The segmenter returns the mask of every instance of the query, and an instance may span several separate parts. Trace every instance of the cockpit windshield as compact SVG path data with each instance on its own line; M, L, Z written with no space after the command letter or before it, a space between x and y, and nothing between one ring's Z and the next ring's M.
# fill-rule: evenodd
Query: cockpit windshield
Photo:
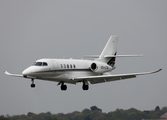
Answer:
M49 65L45 62L36 62L32 65L35 66L47 66Z

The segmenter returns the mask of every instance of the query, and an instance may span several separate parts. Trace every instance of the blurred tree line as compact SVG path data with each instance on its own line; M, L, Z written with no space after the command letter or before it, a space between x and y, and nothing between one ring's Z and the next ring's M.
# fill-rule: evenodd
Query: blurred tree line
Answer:
M155 110L149 110L141 111L134 108L131 108L127 110L120 109L116 109L116 110L111 112L105 113L102 112L102 109L99 108L95 106L93 106L89 108L91 109L85 109L81 112L77 111L75 111L71 113L64 114L64 113L53 114L50 112L37 114L30 112L29 111L27 115L13 115L15 116L5 115L7 116L2 115L0 116L0 120L134 120L151 119L159 119L161 115L162 115L167 112L167 107L163 107L161 110L159 106L156 107Z

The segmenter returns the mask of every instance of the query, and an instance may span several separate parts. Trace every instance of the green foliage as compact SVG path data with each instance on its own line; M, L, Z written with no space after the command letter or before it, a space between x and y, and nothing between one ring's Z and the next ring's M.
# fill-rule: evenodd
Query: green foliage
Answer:
M148 111L141 111L134 108L131 108L127 110L119 109L114 110L116 111L112 111L107 113L103 113L102 110L95 106L93 106L89 109L85 109L81 111L83 112L75 111L71 113L63 114L65 113L51 114L50 112L44 113L35 114L35 113L30 112L29 111L27 115L16 115L12 116L6 115L7 116L2 115L0 116L0 120L133 120L150 119L159 119L161 115L167 112L167 107L163 107L161 110L158 105L155 109L156 110Z
M95 111L96 110L102 112L102 110L95 106L93 106L89 108L93 111Z
M0 116L0 120L10 120L10 119Z
M167 107L163 107L161 110L162 115L163 114L167 112Z
M28 118L28 116L24 115L16 115L12 117L12 120L24 120Z
M5 118L0 118L0 120L9 120L11 119Z
M155 111L160 111L160 107L158 106L156 106Z

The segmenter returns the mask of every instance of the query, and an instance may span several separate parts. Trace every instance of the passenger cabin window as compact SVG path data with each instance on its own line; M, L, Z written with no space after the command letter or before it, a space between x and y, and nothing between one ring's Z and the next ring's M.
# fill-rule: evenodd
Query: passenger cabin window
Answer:
M71 65L73 64L60 64L60 67L63 68L76 68L75 64Z

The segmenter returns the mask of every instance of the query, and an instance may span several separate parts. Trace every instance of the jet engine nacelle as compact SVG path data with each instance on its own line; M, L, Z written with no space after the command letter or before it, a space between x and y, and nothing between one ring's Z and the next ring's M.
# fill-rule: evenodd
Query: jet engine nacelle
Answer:
M113 70L113 68L105 63L97 62L93 62L90 66L90 68L93 72L98 73L103 73L108 72L112 70Z

